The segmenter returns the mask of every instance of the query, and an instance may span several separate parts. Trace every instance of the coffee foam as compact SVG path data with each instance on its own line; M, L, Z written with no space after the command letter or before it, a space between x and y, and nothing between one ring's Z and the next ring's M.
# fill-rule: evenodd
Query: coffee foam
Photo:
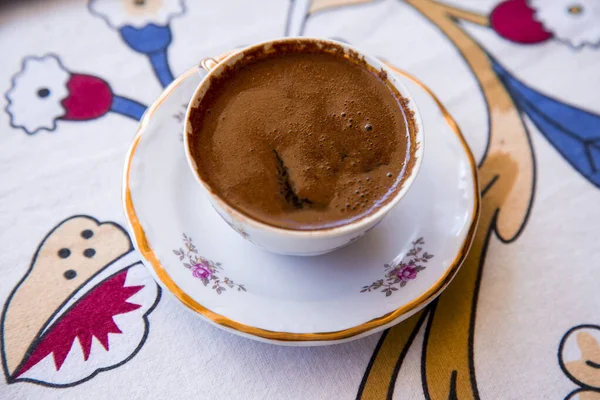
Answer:
M288 43L244 54L244 61L225 69L219 76L211 77L210 85L204 96L191 113L190 150L200 175L213 191L232 207L253 218L271 225L289 229L322 229L342 225L370 214L387 202L399 189L412 164L414 122L405 100L390 86L384 71L375 71L355 54L347 53L340 47L311 46L303 42L298 47Z

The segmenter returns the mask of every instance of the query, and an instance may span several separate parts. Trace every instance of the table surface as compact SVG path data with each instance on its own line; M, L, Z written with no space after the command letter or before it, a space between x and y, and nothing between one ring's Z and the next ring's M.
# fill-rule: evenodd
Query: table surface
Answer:
M0 116L0 299L3 304L0 345L4 379L0 379L0 399L66 398L347 399L600 399L600 247L598 238L600 231L600 8L597 1L453 0L286 0L197 2L192 0L90 1L61 0L50 2L3 2L0 6L0 90L4 95ZM463 131L479 163L483 209L474 245L458 276L434 304L393 329L349 343L319 348L289 348L254 342L229 334L199 320L159 289L115 292L122 296L103 297L97 286L80 298L76 269L91 276L114 259L94 250L115 250L127 235L120 197L120 179L125 155L143 111L175 77L205 57L288 34L339 39L385 59L420 79L436 93ZM148 278L137 253L131 251L105 283L123 286L123 269L136 268L140 280ZM64 298L73 303L72 313L54 320ZM86 250L72 258L68 247L85 246ZM125 302L135 294L139 305Z

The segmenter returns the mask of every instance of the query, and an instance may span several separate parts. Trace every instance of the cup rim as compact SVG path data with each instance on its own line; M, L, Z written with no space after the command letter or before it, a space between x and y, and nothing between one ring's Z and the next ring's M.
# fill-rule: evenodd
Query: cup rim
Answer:
M258 229L300 238L307 238L318 237L322 238L339 236L363 230L381 219L398 204L410 189L419 172L422 163L424 138L422 120L414 99L404 84L397 79L397 75L386 65L374 57L348 44L334 40L311 37L286 37L261 42L234 50L218 61L216 65L207 72L189 100L184 121L183 134L184 148L188 165L197 180L205 190L207 195L234 219ZM199 95L203 93L210 81L210 77L226 66L235 64L241 60L240 56L246 51L263 48L267 45L303 41L317 42L342 47L345 52L354 52L364 59L367 64L377 70L384 70L387 74L387 79L406 101L406 107L412 112L415 128L414 137L415 147L413 155L414 164L402 183L401 187L390 200L373 212L349 223L333 227L303 230L279 227L262 222L234 208L216 194L212 187L203 180L196 167L196 163L191 154L188 131L191 127L190 118L191 111L198 101Z

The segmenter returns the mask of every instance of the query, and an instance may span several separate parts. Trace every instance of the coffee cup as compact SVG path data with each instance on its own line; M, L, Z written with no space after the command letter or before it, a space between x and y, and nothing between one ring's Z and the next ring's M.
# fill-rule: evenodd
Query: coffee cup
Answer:
M208 72L192 96L186 114L183 133L185 152L190 169L204 191L213 207L226 223L243 237L258 246L268 251L280 254L303 256L323 254L342 247L364 235L384 218L401 200L409 190L417 175L423 158L423 127L416 104L408 91L392 71L374 57L367 55L344 43L328 40L308 38L284 38L261 43L231 52L218 59L205 59L200 66ZM294 229L289 227L283 227L260 220L239 209L230 203L224 194L218 192L198 170L198 155L192 149L195 133L192 121L192 114L214 83L225 76L228 72L245 63L257 54L266 54L275 53L291 46L318 48L325 52L334 52L339 56L353 59L367 70L382 77L391 90L403 100L398 105L406 119L407 138L409 137L406 164L400 181L390 196L371 212L358 218L328 227Z

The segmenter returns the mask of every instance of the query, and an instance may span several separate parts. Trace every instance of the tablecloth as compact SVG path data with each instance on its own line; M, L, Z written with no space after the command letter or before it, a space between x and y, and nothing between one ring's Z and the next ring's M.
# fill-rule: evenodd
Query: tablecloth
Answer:
M296 0L232 1L159 0L1 1L0 6L0 91L4 94L0 116L0 297L2 303L0 399L131 399L135 398L218 399L600 399L600 206L600 3L596 0ZM200 60L234 48L286 35L306 35L344 40L409 72L431 87L457 121L479 162L483 207L478 232L469 257L450 287L431 306L392 329L350 343L314 348L283 347L250 341L220 330L198 319L154 284L135 250L113 263L110 252L130 245L120 198L122 164L141 115L171 80ZM82 294L81 277L92 278L111 261L114 273ZM125 271L138 279L140 285L124 287ZM59 317L56 310L67 305L73 311Z

